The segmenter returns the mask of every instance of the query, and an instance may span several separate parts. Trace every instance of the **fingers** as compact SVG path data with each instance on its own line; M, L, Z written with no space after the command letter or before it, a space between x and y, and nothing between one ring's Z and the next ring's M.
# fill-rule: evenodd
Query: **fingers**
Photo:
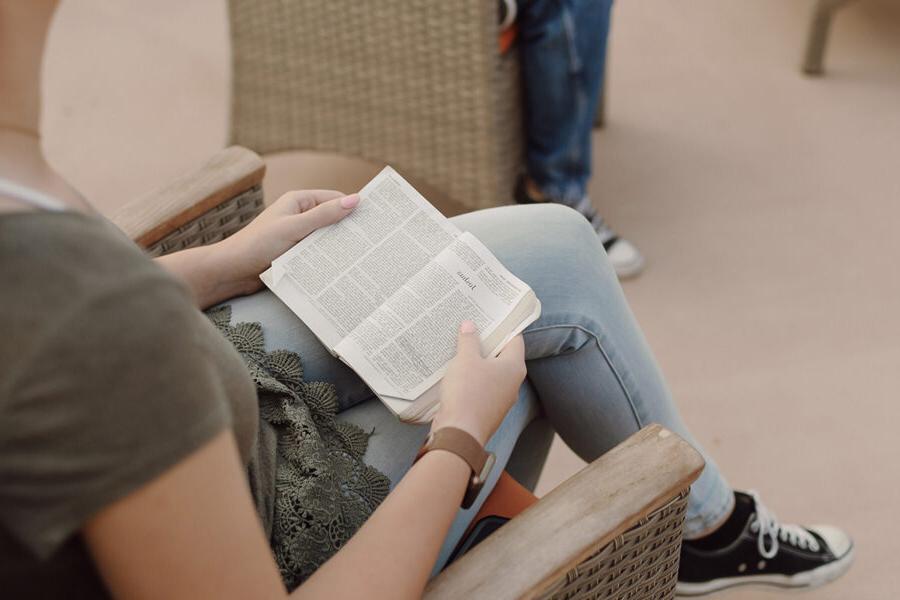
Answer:
M314 207L334 199L343 197L348 195L343 192L332 190L320 190L304 190L303 193L305 204L302 210L306 211L311 209Z
M457 350L457 356L481 357L481 348L480 339L475 324L471 321L467 320L462 322L459 331Z
M295 214L307 211L318 205L333 199L345 196L345 194L341 192L333 190L317 190L295 190L286 192L274 203L283 207L287 214Z
M352 194L347 196L339 196L323 202L291 218L295 227L294 231L297 239L302 239L317 229L338 222L352 211L359 204L359 194Z

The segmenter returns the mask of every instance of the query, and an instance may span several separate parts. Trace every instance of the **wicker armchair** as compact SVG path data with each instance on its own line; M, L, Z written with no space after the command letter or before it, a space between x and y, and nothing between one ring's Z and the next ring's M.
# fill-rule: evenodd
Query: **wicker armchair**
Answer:
M431 581L424 596L430 600L468 598L497 600L519 598L660 600L674 597L687 492L705 464L699 454L682 439L656 424L643 429L588 466L489 537ZM217 241L236 231L263 209L261 182L266 167L256 154L236 146L221 151L198 170L182 177L158 191L135 200L110 218L152 255L156 255Z
M847 4L851 0L816 0L811 20L805 48L802 69L807 75L821 75L824 71L823 63L825 50L833 16L836 11Z
M221 240L237 231L264 209L262 182L266 166L256 154L244 148L233 146L220 151L197 170L184 174L163 187L127 203L110 216L111 220L132 239L154 257L191 247L205 245Z
M522 128L517 53L498 54L497 0L359 2L355 0L229 0L232 59L231 142L264 154L287 150L308 149L329 151L393 165L416 183L424 183L471 210L511 201L515 178L522 162Z

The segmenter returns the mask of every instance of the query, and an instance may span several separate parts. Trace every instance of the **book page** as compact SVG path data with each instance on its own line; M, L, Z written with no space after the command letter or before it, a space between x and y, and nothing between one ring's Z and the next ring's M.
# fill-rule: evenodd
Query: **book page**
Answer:
M389 166L360 191L361 200L357 208L340 222L314 232L272 263L272 268L262 276L263 281L311 328L330 350L458 236L460 231Z
M474 320L483 343L483 354L500 350L486 345L483 341L495 338L498 342L507 337L505 332L494 333L527 294L533 295L528 286L505 269L490 252L471 233L463 233L393 294L336 346L336 352L380 395L413 400L427 390L443 376L447 363L455 355L459 324L464 320Z
M541 304L533 291L529 291L508 315L493 331L489 337L482 339L482 347L492 349L482 354L496 356L507 344L513 337L523 332L529 325L537 320L541 314ZM439 408L440 394L440 379L413 401L411 401L385 395L379 396L383 403L403 421L413 423L426 423L431 421Z

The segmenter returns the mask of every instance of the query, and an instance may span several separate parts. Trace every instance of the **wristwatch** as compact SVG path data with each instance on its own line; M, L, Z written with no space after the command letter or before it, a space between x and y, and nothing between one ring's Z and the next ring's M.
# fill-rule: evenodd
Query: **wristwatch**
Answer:
M467 489L460 506L464 509L471 507L482 488L495 463L495 454L486 451L478 441L470 434L460 429L451 427L445 427L429 433L423 445L418 452L414 463L430 451L439 449L453 453L460 457L470 466L472 473Z

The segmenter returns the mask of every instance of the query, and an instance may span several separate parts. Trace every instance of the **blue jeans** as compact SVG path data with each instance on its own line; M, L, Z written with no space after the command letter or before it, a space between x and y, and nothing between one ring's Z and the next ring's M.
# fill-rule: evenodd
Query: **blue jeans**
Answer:
M553 204L493 208L456 217L452 222L476 235L508 268L532 287L543 304L542 316L524 332L528 377L518 400L489 444L500 465L506 465L519 434L539 413L546 417L565 442L583 459L590 462L645 425L658 422L679 434L703 452L680 418L659 369L630 310L614 273L599 245L598 238L586 220L571 209ZM254 321L262 323L268 349L284 348L301 354L306 379L331 381L336 385L341 418L357 423L372 434L364 460L388 475L394 486L407 471L428 428L400 423L345 364L331 356L302 322L268 291L231 301L233 322ZM690 493L685 535L692 537L720 523L733 509L733 492L706 453L706 467ZM497 467L472 509L460 511L440 554L438 568L442 566L501 473Z
M526 164L528 174L547 198L574 207L585 196L591 172L591 132L603 78L612 0L525 0L520 2L519 25L519 46L524 89Z

